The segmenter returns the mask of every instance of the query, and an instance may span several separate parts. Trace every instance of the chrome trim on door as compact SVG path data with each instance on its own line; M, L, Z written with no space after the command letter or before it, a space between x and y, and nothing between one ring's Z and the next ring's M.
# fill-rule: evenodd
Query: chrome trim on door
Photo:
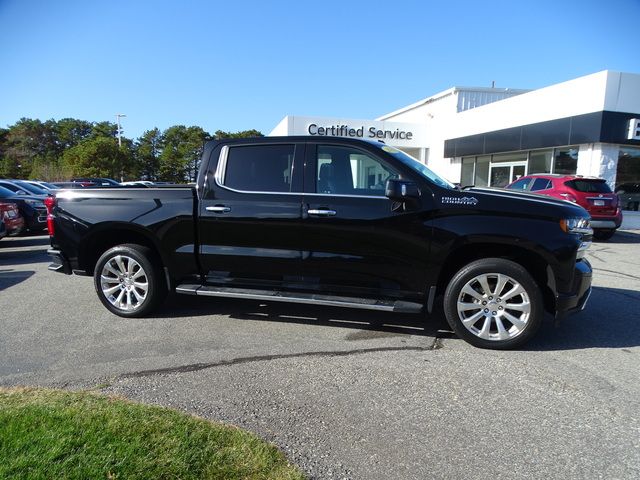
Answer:
M217 213L227 213L231 211L231 208L226 206L207 206L206 209L207 211Z
M309 209L308 212L309 215L330 216L334 216L338 213L334 210L322 209Z

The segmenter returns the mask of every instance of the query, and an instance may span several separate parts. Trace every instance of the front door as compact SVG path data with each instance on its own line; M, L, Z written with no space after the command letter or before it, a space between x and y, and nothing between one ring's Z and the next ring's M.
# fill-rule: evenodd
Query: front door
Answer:
M390 165L370 152L352 146L311 143L307 145L305 169L305 192L303 200L303 214L304 236L301 240L303 247L303 278L306 284L328 293L350 296L422 297L426 286L427 264L429 239L425 237L419 207L404 211L385 196L385 183L388 178L397 178L398 174Z
M489 174L490 181L489 186L502 188L523 176L526 175L526 170L527 166L526 162L502 162L500 163L492 163L490 166L490 176Z

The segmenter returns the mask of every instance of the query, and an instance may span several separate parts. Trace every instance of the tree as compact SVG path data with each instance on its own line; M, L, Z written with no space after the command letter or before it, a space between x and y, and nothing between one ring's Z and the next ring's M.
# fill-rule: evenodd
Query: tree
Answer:
M135 144L134 153L135 162L138 170L140 179L153 181L159 179L160 169L160 157L162 150L163 135L157 127L151 130L145 131Z
M163 133L162 152L160 156L160 179L177 183L188 181L195 181L205 141L211 136L200 127L194 126L188 128L182 125L178 125L169 128Z
M92 122L70 118L64 118L56 122L57 141L59 148L59 156L66 150L76 145L91 135L93 128Z
M90 138L84 140L75 146L65 151L63 155L63 166L69 176L76 176L120 178L123 175L128 175L133 166L130 160L131 156L128 146L126 144L119 148L116 139L101 136Z
M43 158L47 157L47 154L55 150L55 135L50 129L51 123L44 124L39 120L35 120L26 118L22 118L12 126L6 136L6 149L4 155L2 168L3 170L2 174L8 177L23 178L28 178L31 172L33 160L38 157Z
M214 135L215 139L240 138L263 137L264 135L260 132L254 129L250 130L235 132L228 132L217 130Z

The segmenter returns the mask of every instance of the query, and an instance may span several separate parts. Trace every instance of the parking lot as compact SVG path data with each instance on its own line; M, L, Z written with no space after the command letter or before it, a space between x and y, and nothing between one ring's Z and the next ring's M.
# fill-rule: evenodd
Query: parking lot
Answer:
M451 334L440 312L427 319L416 316L178 296L170 298L156 317L124 320L109 313L98 301L90 278L48 273L47 236L10 238L0 240L0 385L38 385L71 388L92 388L144 402L164 405L243 427L276 444L312 478L401 479L448 478L640 478L640 231L633 216L609 242L594 243L588 255L595 269L594 290L586 310L555 325L550 317L537 337L524 350L503 352L475 349Z

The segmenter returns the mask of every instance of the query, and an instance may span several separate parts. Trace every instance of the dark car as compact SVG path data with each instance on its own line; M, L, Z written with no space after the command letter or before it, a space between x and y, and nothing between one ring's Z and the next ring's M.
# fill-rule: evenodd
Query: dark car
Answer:
M99 177L83 177L81 178L72 178L70 182L84 184L84 186L101 186L103 187L118 186L121 184L114 179Z
M614 194L604 179L600 178L571 175L537 174L522 177L505 187L507 189L544 195L569 201L578 204L587 210L591 217L591 225L596 239L605 240L611 238L622 223L622 213L620 208L618 195Z
M7 179L0 179L0 187L3 187L19 195L47 195L48 191L44 188L40 186L33 185L33 184L23 180Z
M622 207L627 210L631 210L638 211L640 206L640 183L622 183L616 187L615 192L619 197Z
M44 201L47 197L43 195L31 195L19 194L0 186L0 201L8 201L17 204L20 212L25 221L27 229L31 231L41 231L47 228L47 213Z

